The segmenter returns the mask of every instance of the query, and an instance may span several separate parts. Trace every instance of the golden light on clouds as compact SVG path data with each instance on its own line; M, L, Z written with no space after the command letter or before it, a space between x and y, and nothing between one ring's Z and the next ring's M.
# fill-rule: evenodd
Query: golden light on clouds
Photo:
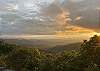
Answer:
M100 33L94 32L93 35L97 35L100 36Z
M94 35L100 35L100 33L97 33L93 30L85 28L74 26L72 26L68 27L70 26L66 27L66 30L64 31L56 31L56 36L60 37L64 38L62 37L67 37L69 34L71 38L71 36L80 36L82 35L89 36L90 36L90 37Z
M61 8L61 13L57 15L56 20L56 22L62 26L67 24L68 21L72 21L71 20L69 17L70 13L69 12L64 10L64 9Z
M78 18L77 16L75 20L77 21L82 19L82 17L80 15Z

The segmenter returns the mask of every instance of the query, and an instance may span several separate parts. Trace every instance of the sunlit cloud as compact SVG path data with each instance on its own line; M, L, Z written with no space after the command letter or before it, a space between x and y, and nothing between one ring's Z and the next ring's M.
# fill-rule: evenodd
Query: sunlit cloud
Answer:
M100 7L95 8L98 10L100 10Z
M66 33L70 33L74 34L82 32L85 33L89 31L89 29L94 30L100 28L98 25L99 24L98 21L99 11L97 10L100 10L99 5L100 7L99 2L100 4L99 0L66 0L0 0L0 32L2 32L4 34L37 34L55 34L55 31L65 32ZM74 27L70 28L70 24L71 25L76 26ZM13 27L17 29L13 30ZM80 29L79 27L75 27L78 26L80 26ZM59 28L60 26L60 30ZM83 28L85 29L82 29Z
M18 10L19 8L17 4L16 5L12 4L8 4L8 5L7 9L13 11L14 10Z
M65 9L61 9L62 12L61 13L57 15L56 19L57 23L59 23L61 25L65 25L70 21L71 21L70 17L70 13L69 12L64 10Z
M90 29L84 28L79 27L70 25L71 26L67 26L65 31L55 31L56 35L56 36L63 37L67 37L68 35L72 36L71 35L78 36L81 35L79 36L83 35L87 36L86 35L88 36L92 36L96 34L96 32L95 31Z
M16 23L14 22L9 23L12 25L13 25Z
M85 0L71 0L69 1L76 2L80 2Z
M76 17L75 20L77 21L82 19L84 17L78 16L80 17Z

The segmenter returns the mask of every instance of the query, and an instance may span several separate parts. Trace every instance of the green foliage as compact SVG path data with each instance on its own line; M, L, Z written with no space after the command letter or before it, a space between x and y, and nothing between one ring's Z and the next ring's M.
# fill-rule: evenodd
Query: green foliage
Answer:
M5 55L12 51L16 46L17 45L12 45L7 43L3 40L0 40L0 56L3 55Z
M91 62L96 64L99 65L100 65L100 60L99 62L100 58L100 37L95 35L94 37L91 37L89 41L85 41L82 45L82 48L80 52L81 52L82 56L83 57L89 61L91 61Z
M91 37L89 41L85 40L81 46L81 49L78 51L65 51L61 53L57 53L55 54L51 53L47 53L43 51L37 50L39 49L29 48L19 47L15 45L8 44L3 41L0 41L0 66L5 67L9 68L7 69L12 69L18 71L100 71L100 37L95 35L96 36Z
M25 49L21 48L23 49L20 48L13 51L13 52L8 55L7 54L6 61L7 64L9 68L10 67L15 70L20 71L26 70L27 71L39 71L39 64L41 60L41 58L40 60L41 56L40 52L36 49Z

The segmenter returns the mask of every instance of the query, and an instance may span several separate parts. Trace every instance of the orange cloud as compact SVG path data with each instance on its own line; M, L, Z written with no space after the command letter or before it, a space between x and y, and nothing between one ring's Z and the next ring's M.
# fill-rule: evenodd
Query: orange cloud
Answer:
M75 20L77 21L82 19L84 17L78 16L80 17L76 17Z
M68 21L71 21L70 16L69 18L70 14L67 10L66 12L65 10L61 8L61 13L56 16L56 22L62 26L67 24L65 23L68 23Z
M56 35L60 36L71 35L78 34L82 34L92 33L96 32L90 29L84 28L83 28L75 26L67 26L65 31L56 31Z

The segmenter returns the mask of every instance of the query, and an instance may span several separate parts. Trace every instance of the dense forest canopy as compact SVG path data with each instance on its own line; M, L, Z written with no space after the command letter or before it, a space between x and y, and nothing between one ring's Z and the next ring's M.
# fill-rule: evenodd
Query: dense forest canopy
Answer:
M49 53L39 49L33 48L29 48L25 47L25 48L21 46L21 47L17 45L14 45L6 43L5 40L0 40L0 67L4 67L8 69L11 69L17 71L100 71L100 37L96 35L92 37L88 40L84 40L84 41L81 45L80 50L76 51L74 50L70 51L66 51L66 50L59 53ZM66 48L68 48L67 46Z

